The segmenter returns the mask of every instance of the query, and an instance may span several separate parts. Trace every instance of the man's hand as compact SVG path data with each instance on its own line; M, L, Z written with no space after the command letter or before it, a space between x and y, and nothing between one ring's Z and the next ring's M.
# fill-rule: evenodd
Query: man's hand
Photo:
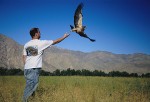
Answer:
M68 33L64 34L64 36L62 37L66 38L71 34L66 34Z

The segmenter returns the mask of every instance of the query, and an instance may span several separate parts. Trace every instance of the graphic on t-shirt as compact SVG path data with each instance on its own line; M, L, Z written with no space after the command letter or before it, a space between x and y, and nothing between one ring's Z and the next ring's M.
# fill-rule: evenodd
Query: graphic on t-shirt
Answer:
M36 56L38 54L38 50L37 46L30 46L26 48L27 56Z

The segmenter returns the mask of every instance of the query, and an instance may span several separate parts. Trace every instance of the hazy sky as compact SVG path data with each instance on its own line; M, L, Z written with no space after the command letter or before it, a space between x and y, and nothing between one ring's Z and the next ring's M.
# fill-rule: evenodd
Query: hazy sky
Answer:
M67 49L81 51L85 52L98 51L106 51L118 54L122 54L143 53L150 54L150 0L0 0L0 33L1 33L13 39L19 43L23 45L31 39L29 34L29 30L34 27L39 27L41 32L41 39L50 40L54 40L62 36L66 32L70 32L70 24L74 25L73 24L73 18L75 10L79 3L82 2L84 3L83 14L84 18L83 19L83 25L87 25L86 34L90 37L97 40L95 42L91 42L87 39L81 37L75 33L71 33L70 37L65 40L57 45L56 46Z

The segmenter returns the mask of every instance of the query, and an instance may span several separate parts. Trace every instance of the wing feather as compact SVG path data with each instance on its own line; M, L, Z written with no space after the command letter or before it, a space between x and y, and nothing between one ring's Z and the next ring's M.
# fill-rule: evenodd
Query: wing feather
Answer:
M74 23L75 27L82 27L82 20L83 16L82 13L83 3L80 3L77 8L74 15Z

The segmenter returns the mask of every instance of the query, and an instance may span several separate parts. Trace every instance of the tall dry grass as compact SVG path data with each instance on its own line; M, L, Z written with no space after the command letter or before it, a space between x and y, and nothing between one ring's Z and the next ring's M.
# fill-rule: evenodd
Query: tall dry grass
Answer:
M35 97L30 97L29 102L150 102L150 79L148 78L122 78L102 77L93 77L73 76L51 76L43 77L45 76L40 76L39 86L35 94ZM24 88L25 86L25 81L23 76L0 76L0 102L21 102L22 97Z

